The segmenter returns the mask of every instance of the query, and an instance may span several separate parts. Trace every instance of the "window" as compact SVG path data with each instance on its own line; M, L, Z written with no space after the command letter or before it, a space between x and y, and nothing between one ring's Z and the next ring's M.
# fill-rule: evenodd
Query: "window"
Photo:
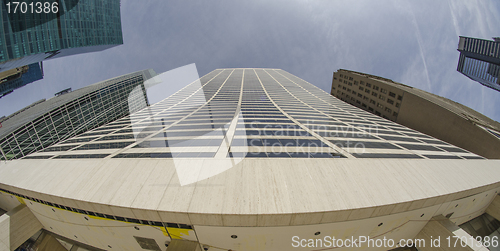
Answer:
M351 89L348 88L347 91L350 92L351 92Z
M400 103L396 103L396 105L394 106L399 107L400 105Z
M370 100L370 104L371 103L375 105L377 103L373 100Z
M364 89L364 88L360 86L359 89L359 90L363 91Z
M401 101L402 100L402 96L400 95L399 94L397 99Z
M356 100L357 105L358 104L360 104L362 103L358 100ZM354 98L351 99L354 100Z
M372 92L372 95L376 97L378 96L376 92Z
M369 91L371 90L367 89L364 91L369 94L371 92Z
M360 85L365 85L364 81L360 81Z
M393 112L392 111L390 108L386 107L385 110L386 111L389 113Z
M379 95L379 99L383 100L384 102L386 100L385 96L381 95Z
M340 74L340 78L344 77L342 76L344 75Z
M349 80L353 80L353 78L351 77L349 77Z
M362 107L367 108L367 105L364 103L362 103Z
M394 97L396 96L396 94L392 92L389 92L389 96Z
M373 87L374 90L379 90L379 87L375 85Z
M385 94L387 94L387 90L383 88L381 88L380 91L381 92Z
M392 104L394 104L394 101L393 100L388 98L387 101L387 103Z
M393 116L398 116L398 113L394 111L393 114Z
M371 107L368 107L368 109L371 113L372 112L375 110Z
M360 93L358 93L358 97L362 98L364 96Z
M363 100L369 100L369 98L365 96L364 95Z
M343 90L347 90L346 89L345 85L344 87L342 87Z
M353 85L352 82L348 82L348 85L351 86Z
M377 102L377 107L381 108L382 110L384 107L382 104L378 103Z
M354 81L354 85L358 85L358 81Z
M371 84L370 83L366 83L366 84L367 87L371 87Z

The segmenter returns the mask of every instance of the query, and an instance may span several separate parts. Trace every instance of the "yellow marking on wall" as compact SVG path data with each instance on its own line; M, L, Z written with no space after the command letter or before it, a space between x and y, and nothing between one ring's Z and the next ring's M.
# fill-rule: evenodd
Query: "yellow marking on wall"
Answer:
M169 235L165 227L154 227L160 229L165 236L169 237Z
M167 228L169 229L168 231L163 227L154 226L138 223L125 222L113 219L106 218L102 217L89 215L77 212L48 205L34 201L34 203L37 203L41 205L46 206L55 210L60 210L66 212L82 215L84 215L92 219L103 220L107 220L120 222L135 225L150 226L155 228L161 230L164 235L173 239L186 239L190 240L195 239L197 238L190 236L190 232L191 230L193 236L194 236L194 230L190 229L171 228ZM18 201L22 204L26 205L26 203L23 198L17 196L13 194L11 194L11 196L15 196ZM4 194L4 193L0 191L0 194ZM169 234L170 231L171 235L171 237Z
M191 237L189 232L192 232L194 235L194 231L192 229L188 229L174 228L167 227L168 233L170 233L170 237L173 239L191 239L193 238L192 235ZM192 238L189 238L190 237Z
M14 195L20 203L26 205L25 200L24 202L23 198L19 197Z

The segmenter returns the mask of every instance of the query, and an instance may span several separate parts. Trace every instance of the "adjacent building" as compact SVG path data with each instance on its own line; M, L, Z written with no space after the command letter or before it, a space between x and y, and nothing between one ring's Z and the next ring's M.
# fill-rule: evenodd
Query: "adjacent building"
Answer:
M33 63L33 64L19 68L14 69L0 73L0 98L12 92L16 89L24 86L38 80L43 79L43 71L41 63Z
M358 72L341 69L333 74L331 94L339 99L371 113L439 139L462 148L486 158L500 159L500 123L491 119L476 111L465 106L445 98L381 77Z
M464 227L471 233L455 230L477 217L487 219L488 227L481 235L494 235L495 217L499 220L500 161L487 159L461 148L352 106L287 72L277 69L216 69L164 100L81 133L63 138L40 151L22 151L28 146L17 144L23 154L18 158L0 162L0 207L9 212L0 222L10 219L11 227L17 227L15 215L26 214L22 222L26 233L16 235L17 240L41 229L68 249L79 246L89 250L218 250L336 250L331 241L335 237L334 245L346 247L371 245L362 241L362 237L380 241L393 240L369 249L386 250L408 245L407 239L421 239L429 245L433 238L440 235L441 241L460 236L475 237L475 222ZM4 235L10 231L0 231Z
M56 143L120 118L145 107L148 102L143 91L132 94L134 89L139 86L144 91L144 81L155 75L154 70L146 70L129 74L98 83L46 100L38 101L27 107L1 120L0 135L0 142L1 160L8 160L21 158L35 152L40 151ZM130 102L139 104L131 107Z
M458 50L460 54L457 70L458 71L471 79L480 83L483 85L498 91L500 91L500 80L499 76L500 68L500 38L493 38L493 40L489 40L459 36Z
M70 55L104 50L122 44L123 40L121 27L120 6L120 0L82 0L78 1L66 0L64 1L51 1L46 3L58 4L56 8L51 7L39 13L29 11L22 14L19 7L16 13L3 2L0 14L0 19L3 24L0 28L0 72L28 65L52 58L56 58Z

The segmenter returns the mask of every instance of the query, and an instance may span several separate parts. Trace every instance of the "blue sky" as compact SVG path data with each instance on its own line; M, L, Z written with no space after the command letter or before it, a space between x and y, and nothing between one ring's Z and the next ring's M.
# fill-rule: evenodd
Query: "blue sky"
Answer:
M327 91L330 89L333 72L341 68L377 75L440 95L470 107L500 122L500 93L471 80L456 71L459 54L457 48L459 35L488 39L500 35L500 1L496 0L443 0L437 1L433 0L327 1L289 0L259 1L232 1L226 0L176 1L154 0L141 1L121 0L121 9L124 44L104 51L44 61L45 78L19 89L0 100L0 116L10 114L40 99L52 97L54 93L69 87L74 90L96 82L143 69L152 68L159 73L195 62L201 76L217 68L251 67L283 69Z

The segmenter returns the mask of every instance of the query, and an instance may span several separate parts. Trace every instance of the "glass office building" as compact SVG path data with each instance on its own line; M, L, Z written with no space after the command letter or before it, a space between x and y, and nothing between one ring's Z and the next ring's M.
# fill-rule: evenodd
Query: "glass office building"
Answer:
M9 11L6 5L2 2L2 9L0 13L1 24L0 29L0 43L0 72L49 59L69 55L103 50L123 43L120 12L120 0L66 0L58 2L59 13L49 13L33 14Z
M3 81L0 82L0 98L12 92L16 89L31 83L38 80L43 79L43 74L41 66L41 63L34 63L25 67L29 68L24 72L19 73L20 76L16 76L12 79L7 78Z
M460 54L457 70L458 71L471 79L480 83L483 85L498 91L500 91L500 80L499 76L500 68L500 38L496 38L492 41L488 40L466 37L461 36L459 41L458 50Z
M227 69L215 71L202 78L203 87L197 89L195 84L141 112L128 116L92 131L53 146L28 158L66 158L66 154L74 158L104 157L119 158L212 158L216 156L258 158L379 158L456 159L481 158L476 155L426 135L358 109L332 97L323 91L281 70L245 69ZM100 155L87 155L86 150L101 149ZM220 146L224 144L228 144L228 149ZM138 129L142 137L136 136Z
M44 149L23 153L18 159L0 162L0 207L8 211L14 206L26 207L32 211L44 230L65 243L69 248L84 244L99 250L203 250L216 251L239 250L289 250L295 238L320 239L330 236L343 239L362 236L380 240L384 238L397 240L415 238L429 230L440 231L445 228L432 228L433 224L459 225L483 214L500 191L499 160L490 160L352 106L287 72L279 69L238 69L216 69L159 102L79 134L64 138ZM328 246L313 246L297 250L328 250ZM160 74L150 79L158 82L170 82ZM438 232L442 239L453 232ZM150 86L149 79L144 84L147 94ZM11 143L23 149L28 146Z
M135 87L142 85L144 81L155 74L151 69L126 75L105 81L38 103L8 117L3 119L0 131L0 148L2 152L1 159L14 159L23 157L66 139L120 118L130 113L129 101L147 104L144 93L129 98L130 94ZM145 106L138 105L131 111L136 111Z

